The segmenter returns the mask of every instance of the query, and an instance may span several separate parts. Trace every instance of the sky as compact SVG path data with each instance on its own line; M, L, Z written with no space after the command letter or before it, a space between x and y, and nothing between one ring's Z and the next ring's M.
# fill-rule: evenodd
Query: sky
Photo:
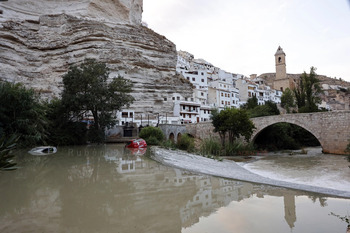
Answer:
M177 50L189 51L196 58L201 58L228 72L249 75L275 72L275 61L274 55L280 45L286 54L287 73L295 74L310 71L311 65L317 68L317 74L340 78L350 82L350 0L201 0L143 0L143 22L147 23L148 27L175 43Z

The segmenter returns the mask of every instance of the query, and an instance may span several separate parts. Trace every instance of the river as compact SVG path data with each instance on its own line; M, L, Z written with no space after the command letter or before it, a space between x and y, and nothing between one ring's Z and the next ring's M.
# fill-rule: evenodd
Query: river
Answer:
M55 155L39 156L31 155L24 151L17 151L16 158L19 168L14 171L0 173L1 200L0 205L0 232L79 232L90 233L94 232L149 233L153 232L196 233L255 232L264 233L285 232L346 233L347 224L339 218L349 215L350 207L350 199L299 190L222 178L195 173L163 165L151 159L140 151L131 151L124 149L123 145L110 144L97 146L60 147ZM252 170L259 170L258 163L263 163L263 158L255 162L240 165ZM259 169L262 174L269 165L264 163L264 169Z

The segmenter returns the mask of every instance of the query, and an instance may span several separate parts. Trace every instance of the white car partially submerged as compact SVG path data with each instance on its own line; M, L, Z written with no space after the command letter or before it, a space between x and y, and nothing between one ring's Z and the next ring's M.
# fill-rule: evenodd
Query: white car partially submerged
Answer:
M29 151L28 152L33 155L40 155L53 154L57 152L57 148L52 146L42 146L40 147L36 147L32 149Z

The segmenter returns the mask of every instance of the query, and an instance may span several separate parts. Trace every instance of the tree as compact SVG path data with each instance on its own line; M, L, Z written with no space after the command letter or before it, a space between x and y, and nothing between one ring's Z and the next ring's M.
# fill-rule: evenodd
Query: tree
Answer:
M275 115L279 115L280 113L280 112L276 104L271 101L266 101L264 105L259 105L255 107L252 109L248 109L247 112L250 117L250 118L266 116Z
M26 147L41 144L46 144L48 122L45 115L45 107L39 100L39 96L35 93L33 89L28 89L18 82L17 84L6 82L0 82L0 136L4 135L9 138L13 135L17 135L19 138L17 145L22 147Z
M139 135L142 138L146 141L148 145L158 145L163 141L165 136L164 135L163 131L159 128L158 127L148 126L149 127L142 128L142 129Z
M310 74L307 74L305 71L300 78L300 82L294 90L293 89L296 100L296 102L300 113L301 112L317 112L318 108L317 103L318 105L321 101L321 100L319 96L322 92L320 84L320 80L317 78L316 69L315 67L311 67L310 70Z
M92 59L87 59L80 66L74 65L70 67L68 73L63 76L64 89L62 95L62 102L66 109L68 109L73 119L81 121L84 115L90 113L93 115L94 120L94 124L91 130L94 136L91 141L100 142L104 140L104 131L106 127L112 126L115 122L113 115L115 111L119 110L124 106L128 106L133 102L134 98L130 95L133 86L130 80L127 80L120 76L109 80L109 71L106 64L98 62Z
M223 146L225 143L226 134L228 131L229 141L231 144L239 137L243 136L248 143L255 127L253 123L249 118L247 111L243 109L227 108L218 113L217 110L212 112L212 122L214 127L214 131L219 133Z
M281 106L286 109L287 113L290 113L290 108L291 108L295 107L295 103L293 93L289 88L286 88L282 95L281 100Z
M212 121L212 123L214 127L214 132L216 132L219 134L221 141L222 145L224 145L226 140L226 135L227 129L225 126L225 118L224 113L219 112L219 110L217 109L213 109L210 117Z
M85 144L87 140L86 135L87 137L87 128L85 123L81 122L75 122L69 120L69 114L62 104L62 100L54 98L49 102L46 103L46 116L49 122L48 132L50 132L48 142L53 145L80 145Z
M244 109L248 109L246 110L253 109L258 106L259 106L258 104L258 100L256 96L254 95L246 101L248 102L241 107Z

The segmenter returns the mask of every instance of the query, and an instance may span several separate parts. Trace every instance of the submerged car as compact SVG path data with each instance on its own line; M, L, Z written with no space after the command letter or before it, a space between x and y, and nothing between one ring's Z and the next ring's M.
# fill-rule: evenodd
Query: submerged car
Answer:
M146 148L147 146L147 144L145 140L143 139L134 139L128 142L127 143L125 146L127 148Z
M29 151L27 152L33 155L41 155L52 154L57 152L57 148L52 146L43 146L39 147L36 147L32 149Z

